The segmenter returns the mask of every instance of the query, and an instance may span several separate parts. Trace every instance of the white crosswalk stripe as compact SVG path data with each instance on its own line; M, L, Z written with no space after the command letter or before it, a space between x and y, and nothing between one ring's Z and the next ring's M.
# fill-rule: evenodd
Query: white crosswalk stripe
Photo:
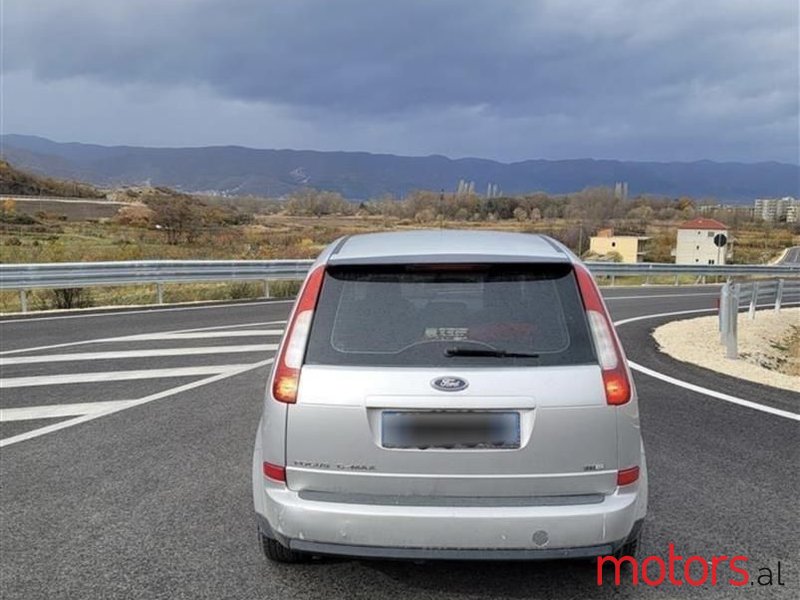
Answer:
M0 389L4 390L0 412L0 423L19 423L51 420L55 422L0 440L1 448L108 415L158 399L171 397L194 388L260 368L271 363L270 355L276 351L285 321L271 321L128 335L110 338L100 338L10 350L0 352ZM140 398L118 399L102 397L105 382L163 380L165 389ZM166 357L194 359L194 365L164 368L156 362L151 368L133 369L129 361L140 359L157 359ZM59 391L24 392L36 388L44 389L70 384L92 384L101 387L90 396L99 400L88 402L82 397L69 400L85 388L77 388L63 393ZM78 372L72 367L86 361L120 361L118 370ZM252 355L256 362L212 365L202 364L204 357ZM39 394L45 400L42 404L30 406L15 406L13 394ZM262 338L262 343L235 343L243 338ZM91 346L92 352L71 352L75 346ZM201 378L175 386L174 378ZM62 396L67 402L60 404L47 403ZM33 364L35 376L21 369ZM220 340L221 345L211 345L205 340ZM130 348L131 343L140 343L146 347ZM8 367L17 369L12 375ZM30 404L33 395L25 403Z
M281 336L284 330L276 329L259 329L257 330L214 331L193 332L185 333L171 333L141 334L120 338L120 341L139 341L162 340L179 340L200 339L242 337L275 336Z
M0 389L6 389L24 387L100 382L181 377L214 375L246 368L249 364L227 364L225 365L217 365L189 367L102 372L93 372L8 378L0 379Z
M7 355L56 349L60 348L107 343L117 343L133 341L155 341L164 340L239 337L278 336L283 334L283 329L253 329L243 330L242 327L251 327L259 325L279 325L284 323L282 320L262 323L251 323L239 325L231 325L144 334L139 334L108 338L91 339L32 347L7 350L0 351L0 355ZM197 336L196 334L206 332L213 334L206 336ZM224 327L230 331L222 330Z
M143 358L171 356L208 355L273 351L277 349L277 344L252 344L248 345L171 348L146 349L117 351L111 351L87 353L75 353L29 356L19 356L4 358L0 357L0 366L48 363L53 362Z
M64 420L15 435L0 440L0 448L4 448L18 443L52 433L112 414L131 407L139 406L165 398L177 395L218 381L264 367L272 363L274 359L268 359L247 365L240 369L222 373L167 389L147 396L118 405L101 412L85 413L70 419Z
M9 422L39 419L58 418L100 413L129 406L134 400L120 400L116 401L103 401L83 403L61 404L15 408L0 409L0 422Z

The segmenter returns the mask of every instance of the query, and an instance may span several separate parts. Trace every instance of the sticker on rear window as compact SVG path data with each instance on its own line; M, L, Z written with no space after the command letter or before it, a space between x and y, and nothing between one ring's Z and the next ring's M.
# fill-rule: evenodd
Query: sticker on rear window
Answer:
M434 328L425 328L425 340L437 340L452 341L467 340L469 329L465 327L434 327Z

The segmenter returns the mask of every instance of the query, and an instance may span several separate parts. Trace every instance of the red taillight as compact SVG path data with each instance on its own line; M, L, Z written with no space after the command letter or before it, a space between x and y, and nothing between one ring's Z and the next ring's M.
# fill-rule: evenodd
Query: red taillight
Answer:
M619 370L608 371L603 373L603 380L608 404L615 405L624 404L630 400L631 392L627 377L624 373L620 373Z
M285 483L286 479L285 467L267 462L263 462L263 472L264 476L272 480L280 482Z
M291 319L287 327L287 331L276 366L272 386L272 394L275 399L281 402L290 403L296 402L300 372L312 319L321 287L324 274L324 267L320 266L309 275L301 291Z
M624 469L618 471L617 480L617 485L622 486L629 485L637 481L639 477L639 471L640 471L638 466L628 468Z
M575 269L580 291L586 312L602 372L607 403L611 405L619 405L627 403L631 397L631 385L621 349L606 308L596 284L590 273L584 266L576 264Z

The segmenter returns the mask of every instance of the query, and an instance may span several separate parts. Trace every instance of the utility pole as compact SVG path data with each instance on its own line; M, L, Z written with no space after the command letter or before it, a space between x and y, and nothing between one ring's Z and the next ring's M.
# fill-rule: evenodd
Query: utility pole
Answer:
M440 191L439 204L439 221L440 229L443 229L443 215L444 195L444 190L443 187Z

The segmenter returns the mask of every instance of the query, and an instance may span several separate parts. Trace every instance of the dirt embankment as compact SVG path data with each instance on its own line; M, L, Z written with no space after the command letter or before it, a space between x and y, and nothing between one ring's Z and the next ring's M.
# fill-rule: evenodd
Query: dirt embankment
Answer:
M735 377L800 393L800 307L776 312L772 310L758 311L755 319L751 321L745 313L739 315L738 330L739 360L725 358L725 349L720 342L717 316L695 318L671 322L655 329L653 335L661 350L675 359Z

